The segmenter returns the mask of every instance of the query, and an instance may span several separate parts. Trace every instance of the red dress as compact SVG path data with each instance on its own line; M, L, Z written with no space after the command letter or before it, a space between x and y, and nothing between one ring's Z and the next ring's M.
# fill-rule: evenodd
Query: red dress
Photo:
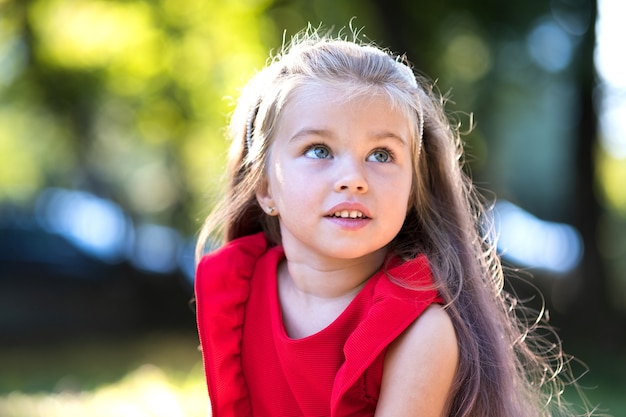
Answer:
M384 356L388 345L431 304L441 301L432 285L432 279L427 259L421 256L404 263L392 259L386 271L380 271L371 277L345 310L328 327L313 335L295 340L288 337L284 329L277 292L276 269L285 256L281 247L268 248L263 233L234 240L223 248L204 257L199 264L196 280L197 321L213 417L352 416L373 416L376 407L382 378ZM416 291L392 283L388 276L408 282Z

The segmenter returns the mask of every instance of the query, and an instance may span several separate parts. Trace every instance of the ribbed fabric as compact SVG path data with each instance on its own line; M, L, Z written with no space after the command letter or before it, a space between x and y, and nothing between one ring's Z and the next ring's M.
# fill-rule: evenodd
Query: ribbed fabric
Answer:
M258 234L234 241L218 251L205 257L199 265L196 281L197 317L213 417L350 416L373 416L377 402L382 378L384 355L389 344L421 314L427 306L441 301L432 286L432 279L426 258L420 257L405 263L392 262L386 272L380 271L371 278L339 317L322 331L302 339L290 339L284 329L277 292L276 268L285 257L281 246L267 250L264 235ZM388 275L409 283L420 290L410 290L392 283Z

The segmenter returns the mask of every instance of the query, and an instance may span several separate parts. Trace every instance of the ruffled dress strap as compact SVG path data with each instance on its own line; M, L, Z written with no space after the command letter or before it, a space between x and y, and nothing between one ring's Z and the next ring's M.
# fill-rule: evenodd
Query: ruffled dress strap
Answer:
M195 283L196 316L205 372L213 417L251 416L251 408L246 381L242 371L241 356L241 344L246 304L250 291L249 281L253 273L257 260L267 250L267 242L263 232L231 241L220 249L203 257L198 265Z
M362 405L350 400L349 391L354 387L355 383L374 362L379 355L383 354L392 342L432 304L443 302L435 286L428 260L423 254L404 263L397 259L393 261L375 285L372 304L366 317L362 320L349 337L344 346L345 361L337 373L331 399L331 417L359 416L368 415L362 411Z

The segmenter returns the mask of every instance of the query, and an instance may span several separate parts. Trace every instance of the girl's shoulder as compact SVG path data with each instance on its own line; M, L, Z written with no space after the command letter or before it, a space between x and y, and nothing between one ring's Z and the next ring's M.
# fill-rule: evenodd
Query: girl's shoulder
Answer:
M450 317L442 306L433 303L390 345L384 364L384 371L377 413L387 416L409 416L421 414L428 415L444 415L459 361L459 349L456 334Z
M222 247L203 256L198 264L194 283L195 289L196 306L198 307L209 298L220 296L224 294L240 294L241 298L246 298L249 287L249 281L259 258L268 251L267 241L263 233L259 233L232 240Z
M263 253L267 250L267 240L263 232L242 237L228 242L223 246L203 256L198 265L199 271L209 266L212 268L221 265L229 267L233 266L232 262L251 261L255 260Z

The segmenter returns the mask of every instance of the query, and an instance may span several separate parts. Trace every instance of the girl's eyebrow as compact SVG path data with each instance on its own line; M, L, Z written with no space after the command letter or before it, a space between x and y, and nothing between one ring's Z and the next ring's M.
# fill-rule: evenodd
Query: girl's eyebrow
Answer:
M324 129L308 128L303 128L295 133L289 140L289 142L293 142L310 136L317 136L327 138L332 138L333 136L332 131Z
M379 140L385 139L389 138L397 140L403 144L403 145L407 144L407 140L400 135L395 133L391 131L379 131L381 132L376 132L372 135L372 139Z
M312 136L316 136L326 138L333 138L335 135L331 131L326 129L309 128L305 128L300 130L289 139L289 142L294 142L306 137ZM370 135L371 139L374 141L378 141L389 138L394 139L398 141L403 145L407 144L407 140L400 135L391 131L383 130L381 131L377 131Z

